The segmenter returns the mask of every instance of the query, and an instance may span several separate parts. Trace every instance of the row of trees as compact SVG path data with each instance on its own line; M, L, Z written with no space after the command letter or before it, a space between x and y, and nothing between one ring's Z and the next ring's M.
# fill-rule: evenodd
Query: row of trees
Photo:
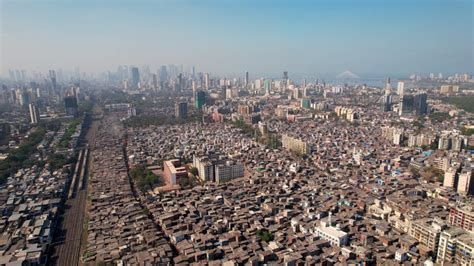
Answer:
M81 122L81 120L79 119L73 119L69 124L63 136L59 142L58 147L63 148L67 147L69 143L71 140L72 135L76 132L76 128Z

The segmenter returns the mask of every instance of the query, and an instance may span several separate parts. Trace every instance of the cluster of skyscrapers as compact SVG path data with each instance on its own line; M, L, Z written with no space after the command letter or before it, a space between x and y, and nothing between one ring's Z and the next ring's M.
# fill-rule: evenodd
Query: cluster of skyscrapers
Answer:
M388 78L387 81L382 99L382 111L386 112L391 111L395 107L395 108L400 116L416 114L414 115L426 115L429 111L427 101L427 96L426 92L422 92L408 93L405 92L405 85L403 81L398 82L397 87L398 105L394 106L393 99L395 95L392 92L390 78Z

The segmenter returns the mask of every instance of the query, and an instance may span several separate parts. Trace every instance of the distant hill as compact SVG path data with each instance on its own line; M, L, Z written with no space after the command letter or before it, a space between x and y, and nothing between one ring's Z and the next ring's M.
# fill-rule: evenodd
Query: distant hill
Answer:
M345 71L337 75L336 78L341 79L357 79L361 78L359 76L355 74L350 71L346 70L348 71Z

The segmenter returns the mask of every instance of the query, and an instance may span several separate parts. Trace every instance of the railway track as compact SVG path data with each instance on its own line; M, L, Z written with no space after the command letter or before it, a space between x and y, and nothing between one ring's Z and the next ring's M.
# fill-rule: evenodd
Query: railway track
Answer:
M64 212L61 216L59 222L59 226L53 242L49 263L51 265L60 265L75 266L80 265L81 247L86 215L87 196L90 153L93 145L90 147L88 143L92 143L95 138L96 126L96 122L93 122L85 137L85 144L80 151L72 179L64 206Z

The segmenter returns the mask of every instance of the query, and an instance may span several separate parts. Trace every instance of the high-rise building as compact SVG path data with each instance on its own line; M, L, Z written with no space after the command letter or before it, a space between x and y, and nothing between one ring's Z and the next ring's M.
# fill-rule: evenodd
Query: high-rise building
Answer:
M244 166L239 162L231 160L226 156L215 154L207 156L193 156L193 166L197 168L199 177L203 181L209 181L218 183L222 183L229 180L242 177L244 176Z
M457 151L461 151L464 145L464 138L461 136L455 136L451 138L451 150Z
M265 79L264 82L265 95L270 95L271 87L271 80L267 79Z
M64 98L65 107L67 116L76 116L78 112L78 109L77 98L73 96L68 96Z
M243 177L244 175L244 168L243 164L234 161L228 160L226 161L218 161L215 165L215 182L218 183L222 183L235 178Z
M412 114L414 109L414 99L413 95L404 95L400 97L399 111L399 115L401 116L403 115Z
M437 253L437 264L442 265L474 265L474 232L468 232L460 228L454 227L449 229L442 232L440 238L439 245Z
M204 91L200 90L199 92L198 90L195 96L195 106L197 109L201 109L205 103L206 99L206 93Z
M383 112L387 112L391 110L392 101L391 92L391 88L390 77L388 77L385 89L385 91L382 104L382 110Z
M19 97L17 98L19 98L19 102L21 106L25 106L25 107L29 105L30 103L30 94L26 91L20 91Z
M445 94L451 94L458 93L460 87L457 85L442 85L440 88L440 93Z
M413 100L414 98L414 108L415 114L420 115L424 115L428 113L427 96L426 92L422 92L414 95Z
M161 82L163 82L167 81L168 77L168 73L167 69L165 65L162 65L160 68L159 73L159 77Z
M401 145L403 142L404 137L403 130L399 129L396 129L393 134L393 144L396 145Z
M157 74L153 74L152 77L153 84L153 88L156 89L158 88L158 85Z
M282 77L283 86L286 88L289 84L289 80L287 79L289 79L288 75L288 71L284 71Z
M298 87L294 87L293 90L293 98L296 99L300 99L301 97L301 92L299 88Z
M312 149L310 144L298 138L294 137L285 134L283 135L282 136L282 146L287 149L291 151L295 152L299 154L310 154Z
M404 94L404 89L405 83L403 81L399 81L397 84L397 94L401 96L402 95Z
M385 95L390 95L391 93L391 86L390 77L388 77L387 80L385 90Z
M31 124L36 124L38 123L40 119L39 112L38 108L33 104L29 104L29 106L30 120Z
M232 99L234 95L233 89L229 87L227 88L225 88L225 99Z
M139 71L140 70L136 67L132 67L131 71L132 75L132 85L134 88L138 88L140 80Z
M473 195L474 193L474 173L472 169L468 167L467 167L463 169L459 175L457 191L461 194L466 195Z
M443 186L445 187L456 188L457 186L457 171L458 169L454 167L449 167L445 173L443 182Z
M302 108L309 109L311 106L311 100L308 98L302 98L300 104Z
M389 112L391 110L392 102L392 96L390 94L386 94L383 96L382 103L382 111L385 112Z
M433 252L437 252L441 232L446 226L442 224L439 224L430 218L425 218L413 221L410 225L409 231L409 235L418 241L422 244L425 245L427 249Z
M56 90L57 89L57 85L56 74L54 70L49 70L49 73L52 85L53 90Z
M452 144L451 138L449 136L445 135L441 135L439 138L438 143L438 149L443 150L449 150L451 148Z
M247 88L249 84L249 73L247 70L245 73L245 87Z
M255 88L256 90L260 90L262 86L263 82L263 81L262 79L258 79L256 80L255 81Z
M204 82L205 84L204 87L207 91L208 90L210 86L209 73L205 73L204 78Z
M192 80L192 87L193 95L194 97L197 89L197 84L195 80Z
M184 88L184 81L183 74L181 73L179 73L176 78L175 89L177 91L182 91Z
M175 114L176 118L180 119L184 119L187 118L188 108L187 102L177 102L175 105Z
M474 208L471 206L460 206L456 207L451 207L448 219L449 224L462 228L465 230L469 231L473 231L474 229Z
M306 79L303 79L301 83L301 87L304 89L306 89Z

